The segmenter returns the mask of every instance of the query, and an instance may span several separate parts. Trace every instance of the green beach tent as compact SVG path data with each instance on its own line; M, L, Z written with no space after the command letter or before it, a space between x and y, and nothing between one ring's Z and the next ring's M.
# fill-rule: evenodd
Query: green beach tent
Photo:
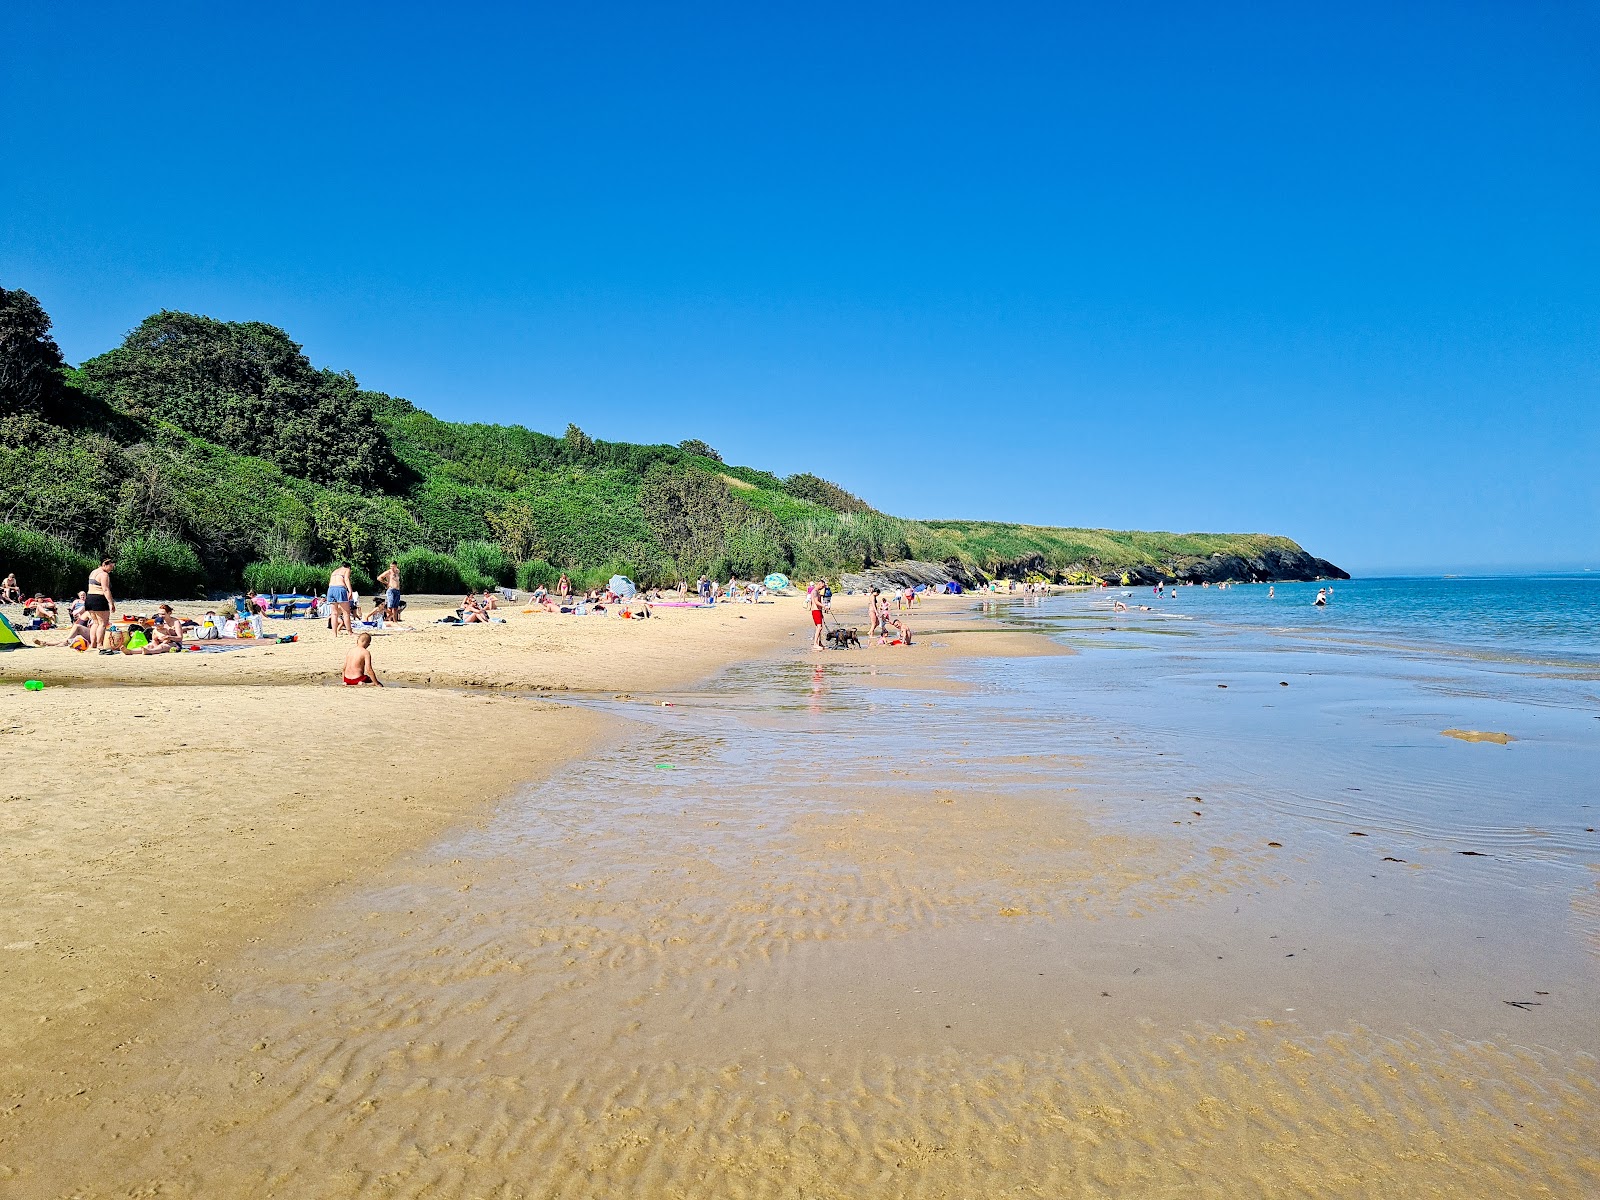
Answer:
M23 642L4 615L0 613L0 651L8 651L24 646Z

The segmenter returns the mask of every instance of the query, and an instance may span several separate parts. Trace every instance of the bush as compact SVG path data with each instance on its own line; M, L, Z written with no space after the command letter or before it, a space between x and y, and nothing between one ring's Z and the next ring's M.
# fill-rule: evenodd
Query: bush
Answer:
M400 555L397 560L404 589L409 593L458 594L467 590L459 562L451 556L423 548L413 548Z
M319 565L279 560L249 563L242 572L244 588L261 593L295 593L305 595L323 594L334 565ZM355 591L364 595L375 595L378 589L374 577L364 569L358 566L352 568L351 579Z
M534 559L520 564L516 569L515 582L518 589L531 592L542 586L550 590L554 589L559 579L560 572L544 559Z
M306 563L277 560L250 563L243 570L243 580L246 588L255 592L275 594L290 593L305 595L319 594L324 590L331 568Z
M457 542L453 556L460 567L463 580L469 581L475 578L490 580L487 584L479 584L472 590L482 590L486 587L509 586L515 578L515 565L497 543L479 540Z
M37 591L55 597L72 597L86 586L88 574L99 565L95 560L74 550L64 542L40 533L0 524L0 579L9 572L16 575L20 586L29 595ZM114 580L113 591L117 590Z
M116 565L113 581L113 592L141 598L194 598L203 595L205 571L195 550L184 542L157 534L127 540L115 551Z

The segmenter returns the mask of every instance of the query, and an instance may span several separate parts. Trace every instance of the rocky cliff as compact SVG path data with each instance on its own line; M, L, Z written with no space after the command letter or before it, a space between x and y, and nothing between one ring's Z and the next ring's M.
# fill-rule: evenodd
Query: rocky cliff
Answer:
M1269 549L1250 557L1219 552L1206 557L1175 559L1170 565L1075 563L1063 570L1051 570L1042 555L1029 555L1000 565L988 577L1016 581L1040 577L1059 583L1097 579L1109 584L1123 583L1149 585L1164 581L1202 583L1343 580L1351 576L1336 565L1301 550ZM858 573L845 573L840 581L847 590L863 590L874 586L886 589L922 585L941 587L952 580L968 588L984 583L984 575L966 569L957 559L939 563L908 560L873 565Z

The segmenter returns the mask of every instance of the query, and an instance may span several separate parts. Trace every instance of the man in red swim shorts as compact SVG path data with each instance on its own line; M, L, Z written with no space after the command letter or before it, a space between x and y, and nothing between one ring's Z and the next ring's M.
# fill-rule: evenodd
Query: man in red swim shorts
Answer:
M818 651L824 650L824 613L822 595L822 583L814 582L807 587L806 604L814 625L814 649Z
M363 632L358 636L356 644L346 656L343 668L343 682L348 686L384 686L377 676L373 663L370 648L372 636L369 632Z

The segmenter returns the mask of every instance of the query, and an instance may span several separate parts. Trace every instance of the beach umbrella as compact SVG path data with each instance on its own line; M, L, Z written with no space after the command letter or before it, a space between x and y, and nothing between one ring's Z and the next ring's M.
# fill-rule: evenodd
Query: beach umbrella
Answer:
M619 597L624 599L633 597L637 590L633 582L626 577L619 575L614 575L609 579L608 587L611 592Z
M772 573L767 576L764 581L764 586L771 590L782 590L790 587L790 581L787 576L781 573Z

